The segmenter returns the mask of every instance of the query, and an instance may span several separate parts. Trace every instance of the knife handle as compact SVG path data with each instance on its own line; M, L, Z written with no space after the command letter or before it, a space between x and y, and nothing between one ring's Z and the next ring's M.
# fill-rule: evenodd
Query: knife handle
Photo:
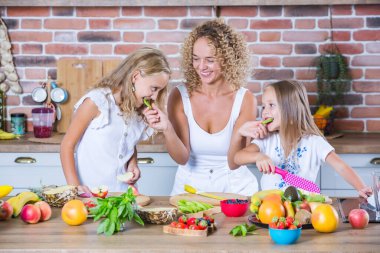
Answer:
M197 192L197 194L207 197L216 199L221 200L225 200L225 198L222 198L222 197L207 193L201 193Z
M277 167L275 167L275 173L279 174L283 177L281 178L285 178L285 176L286 176L288 172Z

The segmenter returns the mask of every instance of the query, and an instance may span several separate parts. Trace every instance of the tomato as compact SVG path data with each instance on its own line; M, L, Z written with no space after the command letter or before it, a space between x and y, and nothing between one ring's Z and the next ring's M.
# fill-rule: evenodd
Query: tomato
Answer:
M68 225L72 225L74 226L79 225L85 222L87 219L88 212L83 202L79 200L69 200L63 207L61 212L61 216L64 222L68 224Z
M281 202L273 201L263 201L259 208L259 212L258 215L261 222L265 224L268 224L272 222L273 217L277 216L278 217L284 217L285 215L285 209Z
M182 223L186 224L188 220L188 219L186 215L182 215L178 218L178 222L181 223Z
M186 227L187 226L183 223L179 222L178 224L177 222L176 228L185 229Z
M172 222L171 222L170 226L172 227L176 227L178 223L179 222L174 221Z
M191 230L199 230L198 226L194 224L192 225L190 225L189 228Z
M339 222L339 217L337 212L331 205L327 204L321 204L314 210L311 216L311 222L315 230L319 232L333 232L338 228Z

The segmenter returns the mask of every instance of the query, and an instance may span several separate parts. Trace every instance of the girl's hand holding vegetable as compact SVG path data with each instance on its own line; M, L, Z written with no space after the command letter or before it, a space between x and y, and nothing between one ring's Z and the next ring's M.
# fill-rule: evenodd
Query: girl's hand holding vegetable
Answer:
M255 139L259 138L260 139L264 138L268 133L268 131L265 125L261 124L261 121L248 121L242 125L238 131L238 132L241 136L248 137Z
M260 172L267 174L274 173L275 169L275 167L272 160L266 155L261 153L257 159L256 161L256 165Z
M169 121L167 115L163 112L153 103L152 105L152 109L146 108L144 109L143 113L149 126L154 129L158 131L164 131L168 129L169 127Z

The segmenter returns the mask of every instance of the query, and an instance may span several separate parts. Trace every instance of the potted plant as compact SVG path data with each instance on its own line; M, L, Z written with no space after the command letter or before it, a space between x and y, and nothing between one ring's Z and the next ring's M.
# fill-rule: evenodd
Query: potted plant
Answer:
M316 65L317 69L316 76L317 80L318 96L317 104L319 107L317 111L314 115L315 120L319 128L326 134L331 134L333 131L333 126L334 114L333 105L344 104L344 94L350 89L351 79L349 75L349 71L346 59L340 52L337 46L333 42L327 50L317 58L317 63Z

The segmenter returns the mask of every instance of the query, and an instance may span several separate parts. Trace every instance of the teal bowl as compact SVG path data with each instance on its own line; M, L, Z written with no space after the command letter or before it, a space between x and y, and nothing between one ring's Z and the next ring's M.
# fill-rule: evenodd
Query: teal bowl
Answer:
M295 244L301 235L302 228L294 229L291 230L287 229L281 229L269 228L269 234L272 240L277 244L284 245Z

